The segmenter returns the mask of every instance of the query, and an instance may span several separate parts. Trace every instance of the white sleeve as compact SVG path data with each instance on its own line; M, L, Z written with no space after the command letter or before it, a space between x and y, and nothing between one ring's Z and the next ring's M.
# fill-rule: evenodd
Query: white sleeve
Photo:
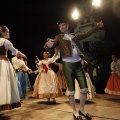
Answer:
M120 59L118 59L118 62L120 66Z
M12 55L16 55L18 52L19 51L15 48L14 47L12 43L8 40L5 40L4 44L5 48L10 50L12 53Z
M43 62L43 60L40 60L38 64L40 66Z
M49 58L49 63L54 63L58 58L58 56L54 57L56 56L54 54L52 58Z
M84 60L81 60L81 64L84 65Z
M22 61L22 70L27 71L29 68L26 66L24 61Z
M111 63L111 68L114 68L115 66L114 62Z

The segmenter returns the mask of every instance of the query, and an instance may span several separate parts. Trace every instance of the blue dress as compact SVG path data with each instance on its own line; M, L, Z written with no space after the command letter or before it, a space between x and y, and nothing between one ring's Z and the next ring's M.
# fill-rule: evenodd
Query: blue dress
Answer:
M25 75L23 71L17 71L16 73L18 80L18 87L20 98L25 98L26 90L26 82Z
M30 87L30 82L29 77L27 72L23 73L25 74L26 84L26 92L29 91Z

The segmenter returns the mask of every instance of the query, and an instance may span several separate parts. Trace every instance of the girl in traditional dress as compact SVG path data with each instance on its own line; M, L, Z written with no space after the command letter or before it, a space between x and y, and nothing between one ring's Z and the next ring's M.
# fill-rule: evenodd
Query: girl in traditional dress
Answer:
M50 98L52 98L54 103L55 101L56 103L55 99L58 95L59 91L57 82L57 78L54 72L51 68L51 64L54 63L57 58L57 51L55 48L55 52L52 58L49 58L50 55L49 52L44 52L43 54L44 60L40 60L37 64L39 67L39 73L36 79L34 86L34 91L32 96L35 97L37 97L41 99L43 98L47 98L48 100L48 102L50 102Z
M16 56L12 58L12 63L16 72L16 73L18 80L18 87L19 85L18 89L19 87L19 92L20 98L25 98L26 90L26 83L25 72L23 71L29 71L27 72L32 73L32 70L30 69L29 68L25 63L23 59L23 57L18 57Z
M19 107L21 106L20 102L20 98L19 95L17 82L18 82L15 72L12 65L7 57L7 52L9 49L12 53L12 55L21 56L26 58L26 56L19 51L15 48L14 48L12 43L8 40L10 37L9 29L5 26L1 25L3 26L0 26L0 110L6 110L14 108Z
M117 55L113 54L112 56L111 71L112 71L107 83L105 90L105 93L111 95L120 96L120 59L117 59Z

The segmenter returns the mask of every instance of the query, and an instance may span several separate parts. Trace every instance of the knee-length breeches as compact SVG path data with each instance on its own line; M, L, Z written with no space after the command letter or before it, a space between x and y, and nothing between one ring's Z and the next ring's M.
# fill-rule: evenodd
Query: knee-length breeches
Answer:
M83 69L80 61L75 63L72 63L63 61L62 63L63 65L63 70L67 83L69 92L70 91L75 91L75 78L76 78L79 84L80 88L80 89L87 88L87 84L85 74L84 69Z

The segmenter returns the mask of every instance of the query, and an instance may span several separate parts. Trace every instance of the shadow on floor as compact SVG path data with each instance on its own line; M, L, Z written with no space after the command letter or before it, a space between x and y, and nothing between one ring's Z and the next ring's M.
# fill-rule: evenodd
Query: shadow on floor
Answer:
M4 114L0 114L0 120L10 120L10 116L5 116Z
M86 100L85 104L95 104L95 102L87 100ZM79 102L81 101L76 99L76 103L81 103Z
M107 98L106 100L108 101L119 102L120 102L120 98Z
M49 102L45 101L41 101L36 103L40 104L53 105L58 105L62 103L54 102Z

